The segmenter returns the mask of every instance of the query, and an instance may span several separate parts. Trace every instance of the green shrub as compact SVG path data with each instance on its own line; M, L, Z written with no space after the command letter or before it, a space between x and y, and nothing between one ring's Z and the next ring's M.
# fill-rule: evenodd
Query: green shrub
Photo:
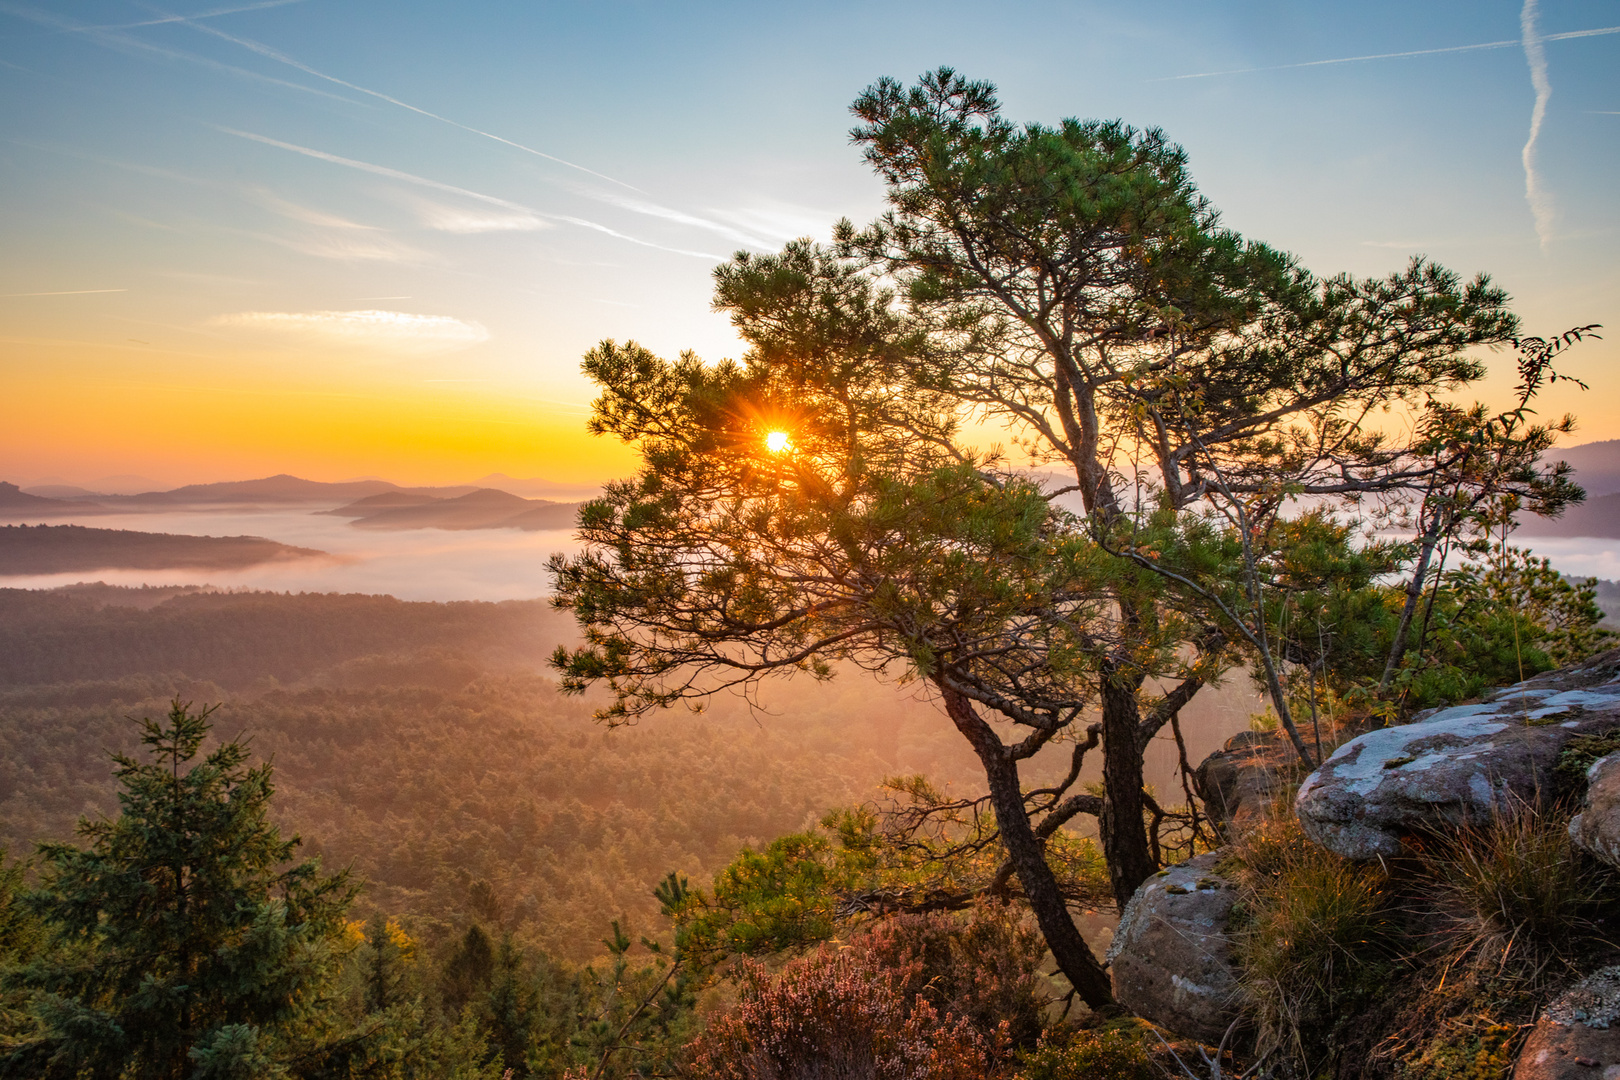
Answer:
M1077 1032L1067 1039L1047 1042L1025 1057L1022 1067L1016 1074L1016 1080L1158 1080L1163 1074L1153 1061L1142 1041L1142 1027L1135 1022L1128 1024L1114 1024L1098 1029Z

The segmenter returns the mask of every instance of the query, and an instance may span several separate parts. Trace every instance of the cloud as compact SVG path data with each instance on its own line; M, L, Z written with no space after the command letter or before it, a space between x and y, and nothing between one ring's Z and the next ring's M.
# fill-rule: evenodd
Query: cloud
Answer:
M260 187L246 188L246 197L286 218L326 229L376 231L377 227L368 225L300 205L281 198L267 189Z
M494 232L533 231L551 227L550 223L535 213L527 210L467 208L449 205L399 192L399 199L413 211L424 226L438 231L456 234L477 234Z
M4 298L61 296L112 293L120 293L130 291L126 288L106 288L100 289L63 290L39 292L25 292L5 294L0 294Z
M325 344L415 355L429 355L463 350L489 340L491 335L483 325L446 316L425 315L383 310L279 312L252 311L221 315L209 320L209 325Z
M434 255L383 234L359 234L334 231L333 232L286 236L252 233L247 234L310 256L344 262L380 262L414 266L434 262Z
M1525 177L1526 198L1531 210L1542 251L1547 251L1551 238L1555 215L1554 207L1549 193L1543 188L1537 170L1537 144L1551 90L1542 38L1537 31L1538 0L1525 0L1521 13L1522 44L1530 70L1535 97L1529 134L1521 154Z

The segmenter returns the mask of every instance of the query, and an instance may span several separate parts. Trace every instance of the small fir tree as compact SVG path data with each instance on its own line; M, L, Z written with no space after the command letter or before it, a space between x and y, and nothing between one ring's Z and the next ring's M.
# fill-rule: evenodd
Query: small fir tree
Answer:
M315 860L291 863L301 841L284 838L269 818L272 765L248 766L249 748L235 739L196 761L211 727L211 707L196 713L176 699L165 721L141 720L146 760L115 754L122 812L116 819L80 820L83 849L64 842L40 845L41 884L23 899L50 936L45 950L7 977L11 987L31 991L41 1034L20 1044L0 1064L0 1076L117 1078L131 1080L288 1075L325 1056L320 1047L331 1026L326 990L341 958L345 911L357 891L346 873L322 875Z

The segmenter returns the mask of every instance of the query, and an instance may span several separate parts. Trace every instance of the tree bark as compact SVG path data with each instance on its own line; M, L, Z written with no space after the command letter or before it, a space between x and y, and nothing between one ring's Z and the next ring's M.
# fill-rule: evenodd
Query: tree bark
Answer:
M948 715L971 744L985 769L991 801L1002 842L1056 963L1086 1005L1097 1011L1116 1009L1109 976L1076 927L1054 875L1045 858L1044 847L1031 826L1015 763L994 731L977 713L972 703L964 694L939 682Z
M1159 869L1150 849L1144 817L1143 782L1143 756L1138 743L1139 713L1134 686L1121 684L1106 669L1100 682L1102 713L1105 799L1098 829L1117 905L1123 909L1138 887Z
M1442 528L1441 516L1437 514L1433 526L1422 538L1419 557L1406 587L1406 598L1397 630L1394 636L1379 686L1380 693L1386 689L1391 681L1405 647L1406 640L1423 588L1432 556L1437 545Z

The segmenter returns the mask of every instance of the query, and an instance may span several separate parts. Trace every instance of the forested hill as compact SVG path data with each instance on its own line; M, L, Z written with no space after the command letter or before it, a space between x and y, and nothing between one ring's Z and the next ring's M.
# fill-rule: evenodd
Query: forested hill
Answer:
M473 920L506 926L555 955L581 959L598 953L606 919L626 915L642 931L657 928L651 886L673 869L703 882L743 846L799 829L828 808L872 799L885 775L924 772L961 790L977 790L977 766L965 746L929 703L860 675L820 686L801 679L770 688L768 714L756 716L738 699L725 697L700 716L680 708L613 732L592 721L593 701L562 697L544 674L544 659L559 642L575 640L574 624L543 601L435 604L356 595L291 595L81 586L51 592L0 590L0 846L26 857L36 840L69 838L80 815L118 812L108 750L135 750L134 717L162 715L175 694L200 706L223 702L215 717L218 736L249 735L255 755L275 760L275 816L332 867L352 864L369 885L360 908L409 917L429 939L458 932Z
M98 586L45 591L0 589L0 686L116 679L131 675L181 675L238 691L265 679L289 682L308 679L362 657L428 650L454 653L483 667L539 671L554 647L577 636L571 619L542 601L416 603L369 595L196 592L175 594L154 605L131 606L145 595L143 590Z
M328 557L325 552L288 545L257 536L198 536L93 528L77 525L23 525L0 525L0 573L9 576L66 573L113 569L152 569L227 570L289 560Z

